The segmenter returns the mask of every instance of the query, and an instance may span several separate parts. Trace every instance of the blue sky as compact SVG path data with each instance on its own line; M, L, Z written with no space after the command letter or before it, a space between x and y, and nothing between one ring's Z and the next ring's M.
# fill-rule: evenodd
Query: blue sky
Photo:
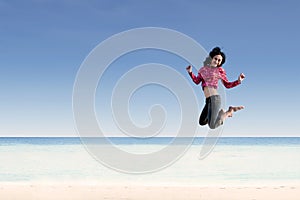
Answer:
M300 3L296 0L237 1L233 0L198 1L194 0L174 1L115 1L90 1L70 0L54 1L46 0L10 1L0 0L0 88L1 92L0 117L0 136L77 136L72 111L72 91L77 72L81 64L86 57L99 43L113 35L133 28L148 27L161 27L176 30L192 38L202 45L207 51L216 46L222 47L227 56L227 60L224 66L230 80L235 80L240 72L244 72L246 79L239 87L226 91L226 104L234 105L241 104L247 108L228 121L224 125L223 136L300 136L300 119L298 115L300 109L299 78L297 77L300 72L298 57L300 42L300 28L298 20L300 16ZM180 72L193 84L184 70L186 63L181 60L176 63L171 60L169 64ZM146 51L137 63L124 60L128 70L134 64L139 64L152 61ZM203 105L204 98L200 87L193 85L198 93L200 109ZM170 57L161 53L157 59L153 56L154 62L165 61ZM112 67L107 76L120 73L118 67ZM139 106L142 97L137 94L134 106ZM110 88L112 83L104 79L102 83ZM153 101L161 101L161 95L154 96ZM149 101L141 105L149 105Z

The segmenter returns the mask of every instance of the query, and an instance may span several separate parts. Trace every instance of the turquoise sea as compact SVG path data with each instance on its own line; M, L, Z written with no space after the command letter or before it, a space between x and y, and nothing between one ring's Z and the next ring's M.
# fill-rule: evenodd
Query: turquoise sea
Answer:
M195 138L192 144L184 154L175 162L168 166L156 172L139 174L129 174L120 172L105 166L91 155L82 143L80 138L60 137L2 137L0 140L0 182L33 182L37 181L54 182L85 182L89 183L98 182L105 184L121 184L124 182L135 184L190 185L257 185L272 184L277 185L296 184L300 184L300 138L296 137L228 137L220 138L210 154L203 159L199 159L199 154L201 150L204 138ZM170 144L173 138L157 138L140 139L136 138L107 138L117 147L125 151L135 153L137 152L146 154L157 151L162 148ZM185 144L186 138L182 138L182 144Z

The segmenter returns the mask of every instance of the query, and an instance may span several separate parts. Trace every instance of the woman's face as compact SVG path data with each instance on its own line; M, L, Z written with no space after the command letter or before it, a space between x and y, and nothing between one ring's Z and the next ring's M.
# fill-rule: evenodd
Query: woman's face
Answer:
M210 65L212 67L216 67L221 65L222 61L222 59L223 59L221 55L217 55L213 57Z

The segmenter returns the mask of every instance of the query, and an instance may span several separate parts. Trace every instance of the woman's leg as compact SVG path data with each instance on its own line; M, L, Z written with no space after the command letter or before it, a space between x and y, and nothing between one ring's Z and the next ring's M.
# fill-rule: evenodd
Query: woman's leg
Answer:
M215 95L208 98L210 99L208 106L208 115L207 113L208 119L208 124L211 129L214 129L222 125L226 118L231 117L232 117L233 112L240 111L238 110L244 109L244 106L235 106L237 107L230 106L228 110L225 113L223 109L221 109L221 99L219 95Z
M199 118L199 124L202 126L206 125L208 122L208 110L210 99L208 98L207 97L204 108L203 109Z
M233 113L234 112L238 111L242 109L244 109L244 107L242 106L235 106L237 107L230 106L228 110L225 113L223 109L220 110L215 124L214 125L215 128L221 125L222 125L226 118L231 117L232 117Z
M223 117L225 112L221 109L221 99L219 95L215 95L210 97L211 101L208 108L208 124L211 129L214 129L218 127L223 124Z

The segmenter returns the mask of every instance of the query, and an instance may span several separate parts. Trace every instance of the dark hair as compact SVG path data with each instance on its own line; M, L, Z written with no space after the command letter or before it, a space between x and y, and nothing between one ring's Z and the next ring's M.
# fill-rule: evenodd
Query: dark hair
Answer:
M221 55L222 57L222 61L220 66L218 66L218 67L222 66L225 62L226 58L225 54L223 53L219 47L214 47L216 48L213 48L209 54L210 57L212 58L217 55Z

